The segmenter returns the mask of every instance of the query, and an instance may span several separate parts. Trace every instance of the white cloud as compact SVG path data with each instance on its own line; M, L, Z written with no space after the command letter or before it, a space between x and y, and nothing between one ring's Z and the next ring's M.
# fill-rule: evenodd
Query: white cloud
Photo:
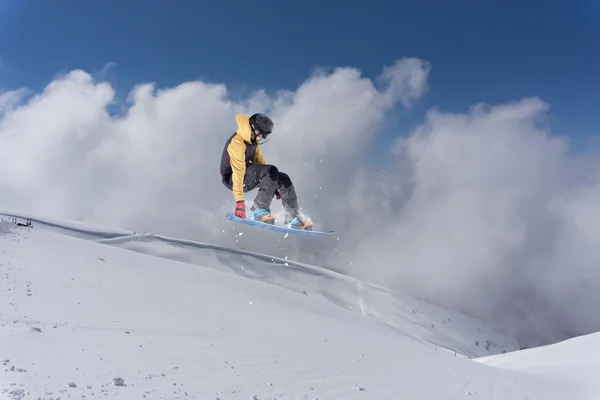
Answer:
M517 332L525 344L562 339L572 334L600 329L600 320L591 309L599 300L597 293L600 271L593 265L600 255L600 226L597 209L600 199L599 159L570 154L566 139L551 136L541 128L548 106L538 99L526 99L519 102L492 107L478 106L461 115L431 111L425 123L405 139L400 140L395 148L397 164L387 172L387 179L397 182L389 197L405 197L387 210L387 222L383 220L381 230L356 242L351 272L413 293L443 304L462 309L484 318L490 318L506 328ZM377 262L372 261L373 254L377 254Z
M19 106L20 103L23 99L28 93L28 91L24 89L2 92L0 90L0 113L4 114L9 111L12 111L15 107Z
M385 95L385 99L389 105L395 104L399 99L404 106L410 106L414 100L420 98L428 89L426 82L431 69L430 63L416 58L404 59L396 63L392 66L385 67L381 75L381 81L387 86Z
M123 117L110 116L106 107L115 101L113 87L77 70L52 82L44 91L26 99L23 91L0 94L0 205L51 215L83 219L143 231L151 231L320 263L502 323L528 339L551 340L599 328L600 318L593 318L598 278L594 263L600 250L596 205L600 197L597 159L568 153L566 140L549 136L542 123L549 106L535 98L497 106L477 105L463 115L430 110L426 122L392 148L394 163L381 175L367 168L364 155L389 112L400 105L409 107L428 91L429 63L416 59L404 59L384 69L376 84L351 67L311 76L295 91L281 91L272 96L260 91L241 101L230 100L226 86L190 81L173 88L159 89L147 83L132 90ZM222 214L233 207L233 197L220 182L219 163L224 142L235 130L234 114L259 112L270 114L276 123L273 138L262 147L268 161L290 174L297 187L300 202L320 227L337 229L340 238L284 238L249 228L241 238L235 233L243 227L227 222ZM274 210L281 212L280 204L274 201ZM249 203L256 192L246 195Z

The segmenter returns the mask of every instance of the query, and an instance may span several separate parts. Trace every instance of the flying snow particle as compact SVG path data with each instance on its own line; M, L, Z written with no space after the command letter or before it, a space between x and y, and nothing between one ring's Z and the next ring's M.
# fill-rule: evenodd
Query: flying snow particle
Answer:
M124 381L124 379L120 377L114 377L112 381L113 385L118 386L125 386Z

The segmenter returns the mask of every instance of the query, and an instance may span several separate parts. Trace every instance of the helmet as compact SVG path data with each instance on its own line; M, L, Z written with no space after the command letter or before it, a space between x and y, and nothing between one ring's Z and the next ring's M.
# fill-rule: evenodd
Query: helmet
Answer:
M265 115L261 113L256 113L250 117L249 121L252 129L253 135L259 135L266 139L267 136L271 134L272 130L273 130L274 124L270 118Z

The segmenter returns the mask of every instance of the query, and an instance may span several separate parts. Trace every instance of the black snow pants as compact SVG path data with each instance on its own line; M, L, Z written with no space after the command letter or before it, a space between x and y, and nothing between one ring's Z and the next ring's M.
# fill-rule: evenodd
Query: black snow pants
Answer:
M244 192L248 192L258 187L258 192L254 200L253 207L264 209L270 209L270 205L277 190L281 198L285 211L285 223L290 222L294 217L298 216L298 203L295 189L291 180L287 174L279 171L274 165L266 164L267 165L250 163L246 165L246 171L244 176L243 187ZM232 190L232 180L230 175L224 182L225 186Z

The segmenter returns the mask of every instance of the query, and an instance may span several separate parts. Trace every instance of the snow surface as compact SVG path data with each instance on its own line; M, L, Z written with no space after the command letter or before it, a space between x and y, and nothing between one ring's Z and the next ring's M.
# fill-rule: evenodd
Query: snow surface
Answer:
M458 399L600 399L600 335L591 335L551 346L519 351L510 337L478 320L323 269L259 254L145 233L136 233L78 222L44 218L10 211L0 223L0 363L0 399L114 398L133 399ZM33 227L17 227L8 217L33 218Z

